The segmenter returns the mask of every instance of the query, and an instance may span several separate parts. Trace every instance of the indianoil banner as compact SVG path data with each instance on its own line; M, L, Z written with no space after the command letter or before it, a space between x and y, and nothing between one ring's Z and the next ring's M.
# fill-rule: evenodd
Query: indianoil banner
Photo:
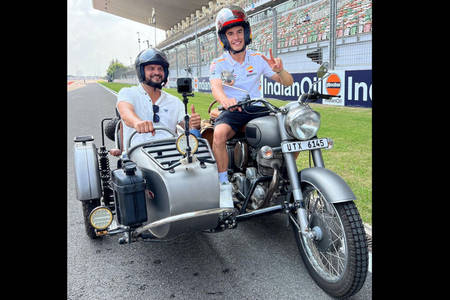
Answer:
M323 94L329 94L339 96L341 98L325 99L318 100L317 103L346 106L372 107L372 70L354 70L352 71L340 70L329 71L330 75L322 82L316 83L314 89L319 91ZM310 86L317 81L316 73L292 73L294 83L289 87L282 86L281 84L265 77L261 78L261 84L264 98L273 98L283 100L297 100L300 95L309 91Z
M314 88L324 94L338 95L340 98L326 99L320 99L315 103L344 106L372 107L372 70L339 70L329 71L330 75L324 80L315 84ZM292 73L294 82L291 86L286 87L264 76L261 78L262 96L265 98L271 98L283 100L294 101L298 99L300 95L309 91L310 86L317 82L317 78L316 73ZM211 92L209 77L199 77L197 83L199 92Z

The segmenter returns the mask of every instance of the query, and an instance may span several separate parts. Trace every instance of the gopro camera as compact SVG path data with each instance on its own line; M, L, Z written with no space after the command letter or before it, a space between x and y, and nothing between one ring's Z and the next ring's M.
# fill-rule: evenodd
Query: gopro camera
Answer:
M192 79L190 78L178 78L177 81L177 92L180 93L191 93L192 91Z

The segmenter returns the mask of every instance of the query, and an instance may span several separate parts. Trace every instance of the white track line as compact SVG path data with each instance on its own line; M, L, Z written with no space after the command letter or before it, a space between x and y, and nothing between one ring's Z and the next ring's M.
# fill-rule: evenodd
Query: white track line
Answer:
M97 84L105 89L110 92L117 96L117 93L114 91L105 86L104 85L97 82Z

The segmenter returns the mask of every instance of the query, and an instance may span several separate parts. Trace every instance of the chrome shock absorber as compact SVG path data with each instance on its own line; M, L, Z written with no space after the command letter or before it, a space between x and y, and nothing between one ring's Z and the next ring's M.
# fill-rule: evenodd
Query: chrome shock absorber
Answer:
M100 177L102 185L102 189L103 201L104 205L114 211L115 206L114 201L113 191L111 187L111 173L108 155L108 150L106 149L104 137L105 134L104 129L104 122L109 120L110 122L114 118L104 118L101 122L102 144L99 148L98 152L99 160L99 169Z
M98 153L99 157L99 170L102 187L103 201L105 205L109 208L114 207L113 191L110 185L111 173L109 163L108 152L103 144L99 149Z

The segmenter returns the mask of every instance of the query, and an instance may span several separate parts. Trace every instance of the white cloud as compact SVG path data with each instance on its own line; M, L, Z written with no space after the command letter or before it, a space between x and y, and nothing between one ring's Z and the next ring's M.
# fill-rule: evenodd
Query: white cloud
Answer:
M140 32L141 45L141 49L147 48L147 43L142 41L148 40L151 45L154 41L154 28L147 25L143 24L97 10L92 8L92 0L68 0L67 22L67 72L71 75L94 75L105 76L108 67L112 59L117 59L123 64L128 65L134 61L139 51L138 38L137 32ZM157 29L157 42L164 40L164 31Z

